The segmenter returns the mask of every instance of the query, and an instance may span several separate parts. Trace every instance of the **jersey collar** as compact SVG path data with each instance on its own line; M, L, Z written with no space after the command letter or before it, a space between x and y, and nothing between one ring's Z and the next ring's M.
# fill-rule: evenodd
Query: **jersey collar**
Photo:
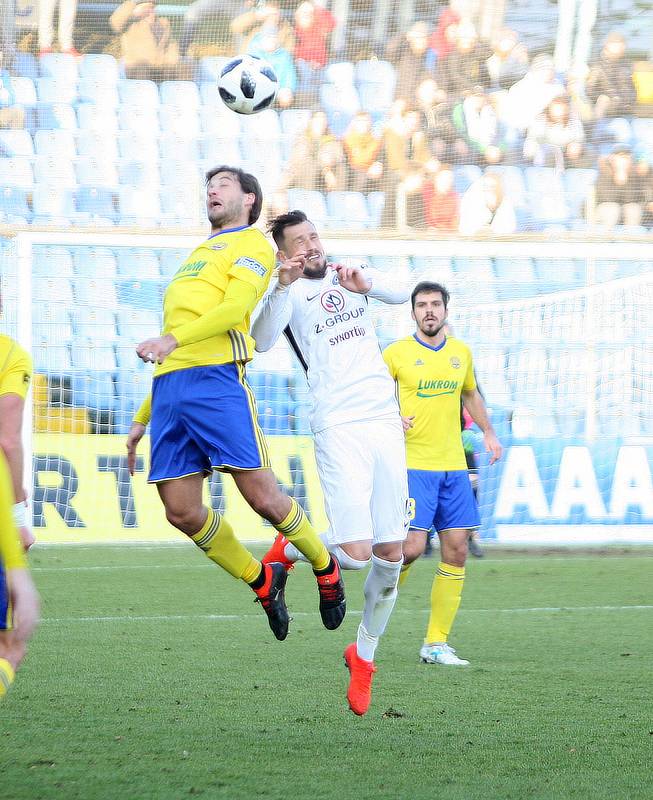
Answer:
M222 235L234 232L238 232L247 229L250 225L244 225L237 227L223 230L209 236L208 239L211 239L216 237Z
M437 346L433 346L429 345L418 338L416 334L413 334L413 337L418 344L436 352L442 349L445 345L447 341L446 335L444 340L441 344Z

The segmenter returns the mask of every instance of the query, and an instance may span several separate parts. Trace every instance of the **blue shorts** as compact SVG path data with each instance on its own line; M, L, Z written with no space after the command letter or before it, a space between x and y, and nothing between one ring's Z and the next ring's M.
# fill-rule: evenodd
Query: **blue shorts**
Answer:
M408 480L410 503L414 514L410 522L410 528L427 532L434 528L438 532L454 529L474 529L480 527L480 517L467 470L445 471L432 471L408 469Z
M0 630L6 630L11 627L10 623L9 600L8 589L6 579L6 575L2 563L0 563Z
M156 377L153 382L152 395L150 483L179 478L196 473L209 473L213 470L250 470L270 467L270 462L265 437L258 423L255 397L245 378L244 364L229 363L221 365L203 366L183 369Z

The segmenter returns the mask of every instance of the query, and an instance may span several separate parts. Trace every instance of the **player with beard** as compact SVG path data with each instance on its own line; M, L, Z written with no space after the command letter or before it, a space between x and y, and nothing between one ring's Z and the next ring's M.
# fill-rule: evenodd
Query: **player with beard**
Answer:
M296 501L282 493L271 469L265 437L258 424L255 400L245 376L245 365L253 356L254 342L249 333L250 315L268 286L275 262L273 249L260 231L253 227L261 212L262 194L258 179L238 168L218 166L206 174L206 206L212 234L183 261L164 293L163 335L142 342L135 348L142 361L155 363L152 392L136 414L127 442L129 468L133 475L137 445L151 416L152 425L149 482L156 484L169 522L189 537L210 559L253 589L267 614L269 625L278 640L287 637L289 617L284 598L286 571L280 563L262 564L244 547L225 518L202 503L203 479L214 470L229 472L247 503L293 543L314 567L320 598L320 612L325 628L338 628L345 614L344 589L339 569Z
M461 403L482 431L491 464L501 457L502 449L489 420L485 404L476 384L471 351L461 340L445 335L449 294L445 287L435 282L419 282L411 294L412 316L418 328L414 334L388 346L382 354L398 388L401 412L405 430L410 502L413 515L404 549L405 564L409 565L424 552L429 531L434 528L440 538L441 557L431 591L431 612L420 657L423 662L451 665L468 665L468 661L459 658L447 641L461 600L470 533L480 525L478 509L469 479L460 430L460 413Z
M268 351L284 332L306 372L313 406L311 420L317 465L330 527L322 539L343 569L361 569L372 563L365 582L362 619L355 641L343 653L351 675L347 697L351 711L362 716L370 706L375 651L394 607L407 527L407 482L403 431L393 382L384 364L368 306L368 296L387 303L407 302L409 292L400 290L377 271L361 266L329 265L318 232L303 212L295 210L272 219L269 227L278 249L279 277L262 302L252 329L258 351ZM263 561L281 561L289 569L302 554L280 534Z

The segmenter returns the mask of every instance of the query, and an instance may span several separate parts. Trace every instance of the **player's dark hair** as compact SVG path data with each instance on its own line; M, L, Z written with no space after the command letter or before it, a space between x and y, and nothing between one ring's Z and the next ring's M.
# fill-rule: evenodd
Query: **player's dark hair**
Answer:
M441 295L445 309L447 308L450 297L448 290L442 285L440 283L428 281L421 281L414 288L411 295L411 304L413 311L415 307L416 296L421 293L432 293L439 292Z
M277 216L270 220L267 227L268 231L272 236L276 245L280 248L282 244L284 236L284 232L286 227L294 226L302 223L308 221L306 214L300 210L293 210Z
M211 169L206 172L206 176L205 185L207 186L212 178L219 173L225 172L235 176L238 180L241 188L244 193L253 193L255 196L255 200L250 210L249 217L249 224L252 225L258 220L261 212L263 200L263 194L259 182L255 176L246 172L240 168L226 165L221 165Z

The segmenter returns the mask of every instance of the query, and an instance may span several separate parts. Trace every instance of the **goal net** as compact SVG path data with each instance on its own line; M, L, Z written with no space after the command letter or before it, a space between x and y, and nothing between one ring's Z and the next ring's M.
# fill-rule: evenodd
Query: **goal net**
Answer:
M480 386L506 452L501 464L488 467L480 433L471 428L465 439L476 458L484 537L510 543L570 543L650 540L653 521L653 485L651 474L653 403L653 273L645 262L648 245L526 242L384 241L335 239L326 241L333 259L367 263L392 273L398 282L414 285L420 280L437 280L451 289L450 321L454 334L471 344ZM198 241L193 236L34 232L3 240L1 265L5 331L31 343L35 366L32 449L34 522L40 541L73 541L175 538L175 534L164 519L155 489L147 485L148 445L143 441L134 478L127 474L125 440L134 412L150 388L151 370L135 357L135 343L160 330L162 290L181 259ZM308 425L309 400L302 371L283 342L270 352L256 356L247 373L257 398L260 421L269 439L273 466L285 489L303 504L319 528L326 525ZM230 477L216 474L207 486L207 500L230 517L249 539L268 539L272 532L242 502ZM372 309L382 346L414 330L409 306L388 306L372 301Z

